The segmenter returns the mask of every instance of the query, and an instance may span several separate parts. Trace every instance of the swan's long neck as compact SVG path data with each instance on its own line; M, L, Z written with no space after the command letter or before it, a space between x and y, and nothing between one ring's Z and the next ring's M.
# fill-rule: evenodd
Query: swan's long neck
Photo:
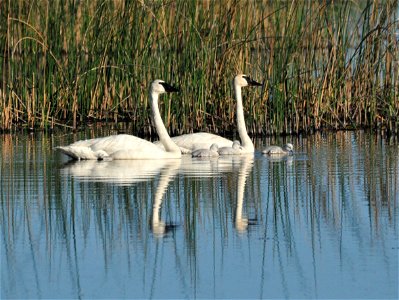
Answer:
M243 106L242 99L241 87L235 84L234 87L235 94L237 105L237 126L239 135L241 140L241 144L245 151L252 152L254 151L254 146L247 132L245 123Z
M170 137L164 124L159 111L158 102L158 97L159 97L158 93L152 92L150 92L150 97L152 108L153 121L154 121L157 132L161 142L165 148L166 152L179 152L181 151L179 147L174 143Z

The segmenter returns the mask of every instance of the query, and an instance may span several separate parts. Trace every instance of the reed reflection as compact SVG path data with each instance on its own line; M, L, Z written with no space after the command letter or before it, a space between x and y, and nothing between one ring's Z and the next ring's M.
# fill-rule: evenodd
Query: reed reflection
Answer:
M187 156L173 162L85 161L60 165L60 160L53 154L45 137L36 138L4 137L1 141L1 225L2 254L1 283L4 288L3 298L55 298L58 294L66 298L92 297L173 298L202 298L243 297L242 290L252 298L289 297L299 295L306 298L331 297L326 286L343 287L370 285L373 281L385 287L388 297L395 289L392 283L397 276L397 227L399 195L399 151L397 142L387 142L372 135L352 132L293 138L297 152L291 157L280 159L269 158L258 154L253 157L220 157L216 159L193 159ZM163 294L170 288L175 294Z

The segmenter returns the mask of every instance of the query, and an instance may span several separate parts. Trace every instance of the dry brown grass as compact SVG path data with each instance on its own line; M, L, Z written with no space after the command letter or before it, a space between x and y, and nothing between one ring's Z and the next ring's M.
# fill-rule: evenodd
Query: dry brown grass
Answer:
M181 86L183 92L166 100L162 106L165 121L173 134L202 130L217 132L233 132L235 127L235 106L229 83L236 73L245 72L266 83L262 90L246 91L245 104L248 128L253 134L271 134L309 132L325 128L340 129L371 127L393 133L399 133L398 32L398 0L349 2L319 1L220 1L106 1L56 2L15 0L0 2L1 25L0 40L1 59L0 130L12 130L16 128L51 128L58 125L76 128L92 121L103 120L115 122L132 120L134 133L148 134L152 132L146 91L149 82L155 78L161 78Z

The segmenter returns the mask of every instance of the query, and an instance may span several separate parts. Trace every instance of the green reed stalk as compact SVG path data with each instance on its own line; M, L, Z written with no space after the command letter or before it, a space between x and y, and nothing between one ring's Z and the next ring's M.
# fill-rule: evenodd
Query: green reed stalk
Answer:
M225 1L109 1L101 0L77 2L63 0L38 2L21 0L0 2L0 49L1 55L0 130L13 130L17 128L51 128L55 123L76 128L94 121L131 122L133 134L153 134L147 91L149 83L157 77L181 85L182 92L178 95L166 96L161 104L161 110L171 135L204 130L222 134L235 133L235 104L230 82L237 73L247 73L266 84L260 89L245 89L244 97L248 130L254 134L272 134L308 132L321 129L345 129L369 127L393 133L399 132L398 65L398 0L357 2L311 1L274 2L229 0Z

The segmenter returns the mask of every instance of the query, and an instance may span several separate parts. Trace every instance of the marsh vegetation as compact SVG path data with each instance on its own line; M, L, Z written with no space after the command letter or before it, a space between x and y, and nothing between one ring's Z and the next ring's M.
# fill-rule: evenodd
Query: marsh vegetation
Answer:
M183 92L162 102L163 117L171 135L199 131L211 131L217 133L233 133L235 129L235 105L231 89L231 79L238 73L246 73L265 83L261 89L249 92L245 106L248 131L253 134L273 134L307 132L326 128L333 129L376 128L392 133L399 133L398 1L232 1L103 1L52 1L14 0L0 2L0 79L0 129L5 132L19 128L53 128L58 126L76 128L97 121L131 121L130 132L137 134L152 134L154 130L151 122L147 88L152 79L159 78L178 84Z

